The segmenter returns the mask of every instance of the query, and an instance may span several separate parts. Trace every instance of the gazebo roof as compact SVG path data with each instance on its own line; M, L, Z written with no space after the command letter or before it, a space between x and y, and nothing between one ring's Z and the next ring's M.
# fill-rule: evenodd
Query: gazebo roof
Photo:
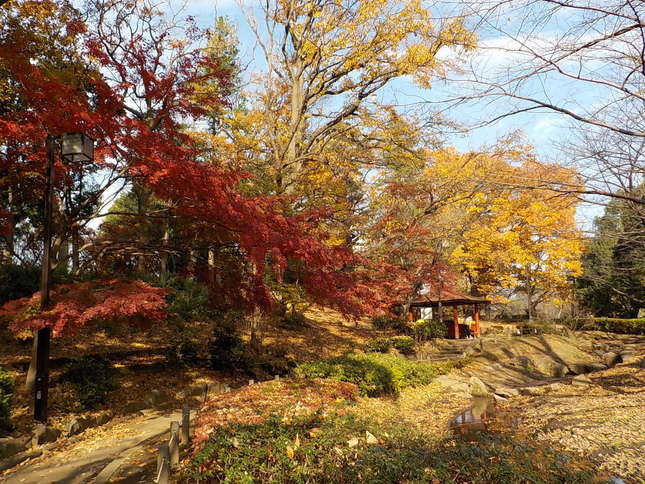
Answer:
M484 305L492 302L484 297L473 296L462 294L458 292L445 289L441 289L439 298L435 291L432 291L426 294L422 294L412 301L409 307L437 307L440 300L442 306L455 306L480 304Z

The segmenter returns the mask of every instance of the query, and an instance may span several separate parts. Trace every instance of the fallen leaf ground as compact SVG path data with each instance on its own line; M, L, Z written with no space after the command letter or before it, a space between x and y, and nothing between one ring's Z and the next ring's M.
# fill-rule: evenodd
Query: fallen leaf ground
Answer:
M645 482L645 370L637 363L622 365L589 375L594 384L587 386L563 385L544 395L515 397L501 405L504 411L516 417L519 422L518 432L547 445L553 445L597 462L599 469L632 482Z

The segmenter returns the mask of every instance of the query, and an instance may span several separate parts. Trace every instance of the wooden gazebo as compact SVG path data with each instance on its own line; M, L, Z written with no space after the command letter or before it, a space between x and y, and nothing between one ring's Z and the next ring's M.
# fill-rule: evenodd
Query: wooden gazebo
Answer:
M475 337L480 337L481 334L479 321L480 319L480 308L491 303L488 299L481 297L466 295L453 291L442 289L438 295L434 290L421 295L412 301L410 305L410 309L423 308L433 308L433 313L435 309L441 314L444 307L453 307L453 319L448 328L448 332L449 338L456 339L460 338L458 315L457 307L462 306L473 306L473 333Z

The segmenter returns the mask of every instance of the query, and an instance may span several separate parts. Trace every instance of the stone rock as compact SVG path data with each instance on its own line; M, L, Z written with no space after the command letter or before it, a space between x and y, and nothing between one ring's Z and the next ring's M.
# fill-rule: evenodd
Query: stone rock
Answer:
M367 444L378 444L379 442L377 438L372 434L368 431L366 431L366 440Z
M588 364L587 365L587 369L589 373L594 372L606 370L609 366L603 363L590 363Z
M162 405L170 400L170 396L165 392L157 389L153 389L150 393L146 399L146 403L150 406L156 407Z
M622 362L622 359L620 355L614 352L607 352L602 355L602 359L604 362L608 367L612 367L621 362Z
M66 431L65 433L67 437L79 434L86 429L90 427L90 422L84 418L75 417L70 421L69 421L66 427Z
M553 367L552 376L556 377L561 378L567 375L570 371L569 367L564 364L555 364Z
M603 370L607 368L606 365L594 362L575 362L568 365L572 373L578 375L591 372Z
M529 387L524 387L520 389L520 393L524 395L529 395L533 396L542 395L551 390L548 386L527 386Z
M448 375L440 375L435 381L448 390L455 393L467 393L470 397L470 385L466 382L462 380L452 377Z
M153 389L150 393L145 399L146 403L150 406L155 406L160 404L163 403L163 396L161 391L157 389Z
M80 433L89 428L96 427L105 424L112 418L113 414L108 411L86 419L84 418L76 417L69 421L66 427L66 436L72 436Z
M114 413L110 411L105 411L107 412L102 412L102 413L93 418L93 425L96 426L100 426L105 424L111 420L114 416Z
M38 424L35 428L33 433L32 442L34 446L40 445L56 441L62 433L59 429L43 424Z
M470 394L475 397L480 396L489 396L489 392L486 386L482 380L477 377L473 376L469 379L470 390Z
M512 388L500 387L495 389L495 394L504 398L510 398L514 396L518 396L520 393L518 389Z
M471 356L478 352L478 349L472 346L467 346L469 347L466 347L463 353L463 356L466 357Z
M635 352L631 351L622 351L620 354L623 363L634 363L637 359Z
M6 470L16 466L22 462L31 458L39 457L43 453L42 449L32 449L15 454L5 459L0 459L0 471Z
M563 383L555 382L557 383L552 383L548 385L552 391L557 391L566 388L566 385L562 384Z
M140 412L142 410L148 408L149 405L145 402L131 402L129 403L123 407L123 413L128 414Z
M589 385L593 383L591 379L586 375L576 375L572 380L572 385L581 386L585 386Z
M493 396L495 401L497 402L501 402L509 400L508 399L508 398L501 396L497 394L494 394Z
M23 438L4 438L0 439L0 460L5 459L26 450L29 442L29 438Z

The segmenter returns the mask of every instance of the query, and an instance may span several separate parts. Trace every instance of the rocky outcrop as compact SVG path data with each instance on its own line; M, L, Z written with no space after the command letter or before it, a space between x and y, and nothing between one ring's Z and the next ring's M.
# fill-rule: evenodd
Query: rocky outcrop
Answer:
M607 352L603 354L602 355L602 359L604 362L608 367L612 367L616 365L617 364L622 362L622 357L618 354L614 352Z
M26 450L28 446L30 441L30 437L23 437L13 438L0 438L0 460L2 460L24 451Z
M51 426L43 424L38 424L34 429L33 433L32 442L32 446L36 446L56 441L62 434L61 430Z
M41 449L31 449L16 454L9 457L5 459L0 460L0 471L12 468L26 460L40 456L44 451Z
M575 376L572 380L572 385L581 386L587 386L593 384L593 382L588 376L583 374L584 375L579 375Z
M487 387L481 379L475 376L472 376L469 381L469 388L470 394L474 397L486 397L490 396L490 392L489 392Z
M79 434L89 428L97 427L103 425L109 421L110 421L114 414L110 410L87 418L75 417L67 423L65 433L67 437Z

